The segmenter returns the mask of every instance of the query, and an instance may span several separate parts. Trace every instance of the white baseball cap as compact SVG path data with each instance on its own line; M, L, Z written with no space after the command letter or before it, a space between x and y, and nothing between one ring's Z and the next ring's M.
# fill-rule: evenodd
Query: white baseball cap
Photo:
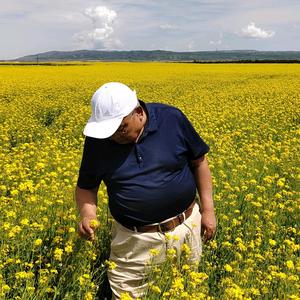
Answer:
M120 125L124 117L131 113L138 105L138 101L135 90L132 90L124 84L117 82L109 82L101 86L94 94L91 100L92 110L92 114L85 127L83 133L87 136L102 139L107 138L114 134Z

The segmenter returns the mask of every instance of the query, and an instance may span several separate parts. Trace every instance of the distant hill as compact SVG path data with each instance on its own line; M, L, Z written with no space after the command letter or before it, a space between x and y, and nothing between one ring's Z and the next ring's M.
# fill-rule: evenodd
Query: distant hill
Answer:
M76 51L52 51L21 57L12 61L27 62L39 62L62 61L178 61L201 62L233 62L237 61L252 62L267 62L271 61L294 62L300 62L300 51L267 51L245 50L221 51L209 51L187 52L177 52L160 50L146 51L139 50L129 51L108 51L86 50L78 50Z

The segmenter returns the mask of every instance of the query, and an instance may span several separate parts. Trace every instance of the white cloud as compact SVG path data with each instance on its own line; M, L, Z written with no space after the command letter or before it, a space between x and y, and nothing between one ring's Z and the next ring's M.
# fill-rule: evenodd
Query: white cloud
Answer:
M89 31L85 30L75 34L74 33L73 40L78 47L83 47L87 49L103 49L108 50L117 49L123 46L122 42L118 39L113 37L114 32L113 23L117 17L117 13L113 10L111 10L104 6L98 6L96 7L90 7L85 9L84 14L87 17L92 21L93 29Z
M95 24L97 23L101 25L111 26L114 20L117 16L117 13L113 10L111 10L104 6L98 6L94 8L92 7L88 7L90 8L85 9L84 14L92 20Z
M173 25L166 23L167 24L163 24L159 25L160 28L166 30L171 30L178 29L178 26L174 25Z
M273 31L267 31L260 28L256 26L254 22L250 22L246 27L242 28L242 36L252 38L257 38L264 39L273 37L275 34L275 32Z

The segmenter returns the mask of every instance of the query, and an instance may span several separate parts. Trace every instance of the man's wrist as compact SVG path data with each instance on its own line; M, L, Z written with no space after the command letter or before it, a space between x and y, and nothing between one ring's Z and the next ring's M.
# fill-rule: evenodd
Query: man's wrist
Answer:
M214 212L214 204L212 199L211 199L204 201L205 200L200 200L200 207L201 212Z
M201 213L209 213L214 214L215 212L214 208L202 208L200 209Z
M80 212L80 218L81 220L85 218L94 219L98 218L97 217L96 212Z

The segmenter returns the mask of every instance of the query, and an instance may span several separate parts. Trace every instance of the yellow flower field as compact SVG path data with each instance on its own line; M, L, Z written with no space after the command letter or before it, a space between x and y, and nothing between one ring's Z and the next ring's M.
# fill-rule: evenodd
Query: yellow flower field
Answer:
M89 63L91 64L18 66L0 65L0 216L0 299L104 299L108 292L106 269L116 267L108 261L111 219L107 207L107 197L104 184L100 188L98 208L99 222L95 242L80 239L77 233L78 215L73 197L84 139L82 131L90 113L90 99L95 90L105 82L120 81L137 91L138 97L146 102L161 102L177 106L185 113L203 138L210 146L208 157L214 180L214 197L218 221L218 230L215 239L205 245L199 270L193 270L185 261L190 249L185 250L179 263L174 263L172 250L168 255L170 259L162 266L153 267L146 299L300 299L300 243L299 152L300 64L218 64L160 63ZM122 299L131 299L125 293Z

